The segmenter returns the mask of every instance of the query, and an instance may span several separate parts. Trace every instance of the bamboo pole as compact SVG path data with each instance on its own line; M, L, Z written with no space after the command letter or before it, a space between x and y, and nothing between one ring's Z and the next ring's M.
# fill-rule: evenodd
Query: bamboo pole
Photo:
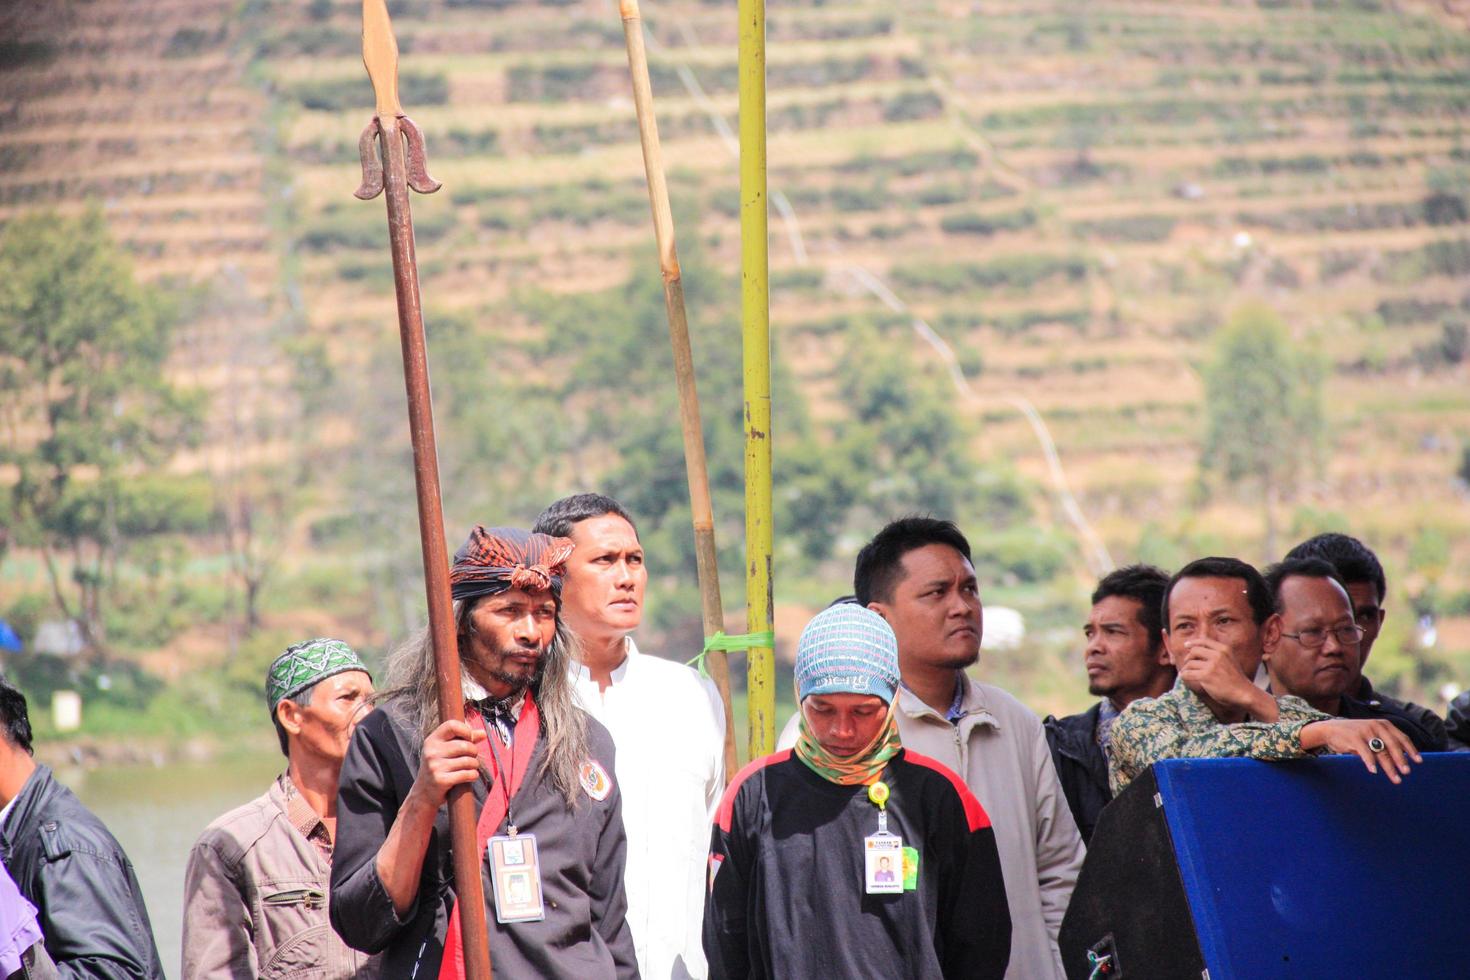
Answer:
M363 60L376 94L376 114L359 139L364 179L355 196L367 201L385 192L404 368L428 612L434 657L441 719L464 721L458 646L454 626L424 328L408 189L431 194L441 186L427 175L422 137L414 123L404 115L398 96L398 49L384 0L363 0ZM469 785L452 788L448 800L456 895L460 907L465 980L492 980L476 827L475 799Z
M641 17L637 0L619 0L662 278L675 370L689 490L704 633L708 638L725 629L716 552L712 506L700 410L676 241L649 74ZM728 671L728 658L724 651L710 650L704 662L719 691L725 718L725 771L727 779L733 777L738 767Z
M770 380L768 214L766 152L765 0L739 0L739 117L742 268L742 322L744 377L747 627L749 634L773 630L773 574L771 410ZM748 660L749 751L752 759L770 753L774 747L774 654L772 648L751 648Z

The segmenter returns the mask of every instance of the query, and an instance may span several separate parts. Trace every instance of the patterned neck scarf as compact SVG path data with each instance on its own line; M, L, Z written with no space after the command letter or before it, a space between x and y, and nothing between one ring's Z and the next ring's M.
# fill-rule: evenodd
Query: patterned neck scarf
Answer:
M819 775L835 784L849 786L870 784L878 780L887 763L897 754L901 747L894 704L890 703L884 725L867 747L854 755L847 757L834 756L823 747L810 732L804 712L800 714L799 734L794 750L795 756Z
M1098 721L1095 733L1095 741L1103 751L1106 757L1111 758L1110 748L1111 736L1111 728L1121 713L1113 704L1110 698L1104 697L1101 701Z
M513 745L514 731L525 703L525 691L521 691L504 699L488 698L467 703L467 708L478 711L487 726L497 732L503 745L509 746Z

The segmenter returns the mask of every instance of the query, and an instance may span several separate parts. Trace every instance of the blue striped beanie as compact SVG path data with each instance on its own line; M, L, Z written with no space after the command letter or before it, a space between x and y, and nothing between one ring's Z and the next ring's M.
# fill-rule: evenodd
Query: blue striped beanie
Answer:
M891 704L899 679L896 636L888 623L875 612L854 603L840 603L824 610L809 622L799 638L795 666L798 702L813 694L852 693L876 695Z

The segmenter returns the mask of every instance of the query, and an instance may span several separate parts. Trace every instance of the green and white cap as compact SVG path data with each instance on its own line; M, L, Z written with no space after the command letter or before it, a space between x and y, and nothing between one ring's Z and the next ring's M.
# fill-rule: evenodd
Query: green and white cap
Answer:
M269 668L266 685L268 706L273 713L280 700L291 698L324 679L348 671L370 672L357 653L343 641L330 638L317 638L291 646L274 660Z

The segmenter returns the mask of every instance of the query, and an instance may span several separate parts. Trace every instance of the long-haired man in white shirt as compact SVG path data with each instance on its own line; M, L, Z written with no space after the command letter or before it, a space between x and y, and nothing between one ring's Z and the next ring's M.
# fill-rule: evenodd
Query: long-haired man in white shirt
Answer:
M580 640L581 658L574 677L578 704L611 731L616 748L616 776L621 784L628 847L625 880L630 925L642 976L651 980L699 980L707 975L701 936L711 816L723 790L724 715L713 684L685 665L639 652L630 634L640 625L647 574L642 547L632 518L616 500L600 494L583 493L554 502L537 519L535 531L569 538L576 544L564 577L562 618Z

